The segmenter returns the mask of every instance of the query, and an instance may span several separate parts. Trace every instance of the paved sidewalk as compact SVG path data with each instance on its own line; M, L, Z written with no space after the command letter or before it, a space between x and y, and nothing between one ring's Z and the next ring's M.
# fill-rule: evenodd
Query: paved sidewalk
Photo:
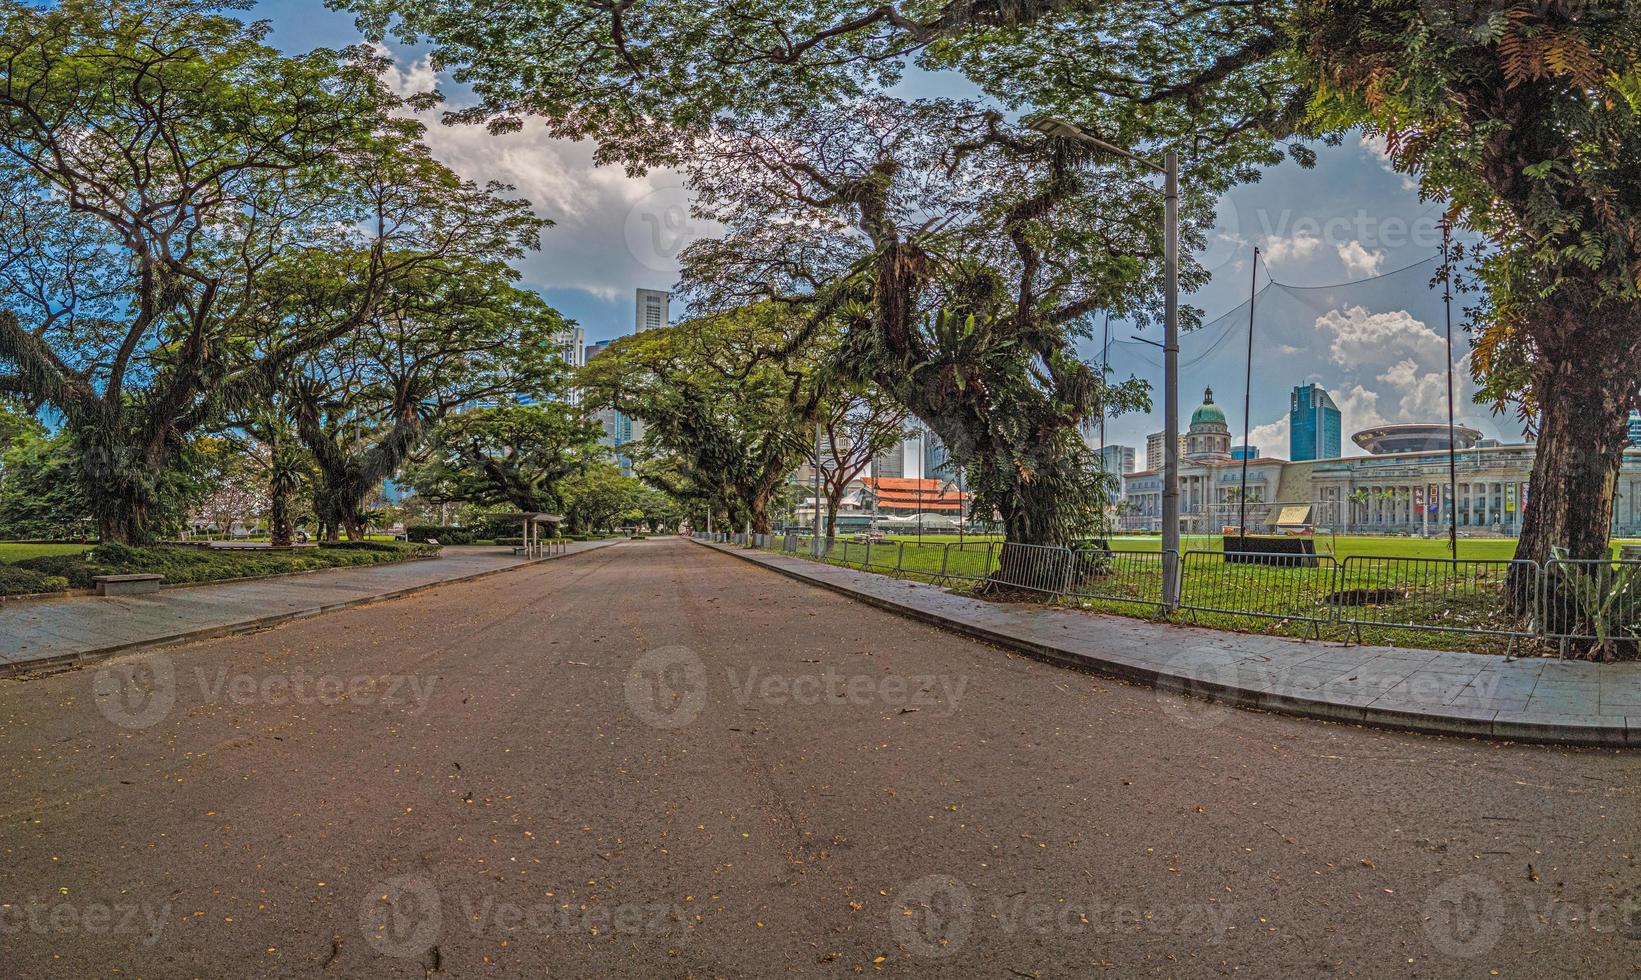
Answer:
M1568 744L1641 747L1641 663L1602 664L1535 657L1511 660L1503 656L1306 641L1205 629L1038 605L989 603L925 584L803 559L717 544L706 545L787 575L968 636L1138 682L1240 706L1417 731Z
M614 544L622 538L569 543L565 554L541 559L523 559L500 547L445 547L438 558L366 567L332 569L252 580L172 588L148 595L29 600L0 604L0 676L61 667L134 649L248 631L349 606L401 596L435 586L484 576L534 563L555 560Z

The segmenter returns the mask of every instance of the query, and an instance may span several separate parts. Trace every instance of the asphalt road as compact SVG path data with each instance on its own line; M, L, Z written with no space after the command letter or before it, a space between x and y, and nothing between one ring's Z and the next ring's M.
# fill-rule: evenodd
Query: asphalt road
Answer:
M680 540L634 543L240 637L202 642L53 677L0 683L0 977L844 977L860 973L949 978L1134 976L1641 977L1641 766L1634 755L1413 736L1223 709L1044 664L881 613Z

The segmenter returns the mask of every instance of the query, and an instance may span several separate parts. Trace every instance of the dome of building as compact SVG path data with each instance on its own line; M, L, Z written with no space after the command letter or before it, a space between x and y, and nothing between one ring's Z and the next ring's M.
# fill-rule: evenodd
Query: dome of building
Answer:
M1200 462L1221 462L1231 460L1231 439L1226 418L1223 412L1214 402L1211 388L1205 388L1203 403L1193 412L1185 439L1185 458Z
M1213 424L1221 426L1227 425L1226 415L1214 402L1211 387L1205 389L1204 401L1193 413L1190 420L1190 425L1194 427L1205 424Z

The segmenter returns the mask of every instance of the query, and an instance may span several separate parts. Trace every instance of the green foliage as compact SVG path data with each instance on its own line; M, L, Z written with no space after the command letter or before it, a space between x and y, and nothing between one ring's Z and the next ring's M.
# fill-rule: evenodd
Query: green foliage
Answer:
M509 401L495 406L473 409L449 416L438 426L422 459L406 472L406 480L419 496L435 501L461 501L486 507L505 506L528 512L552 512L562 506L559 484L605 454L597 442L600 430L579 408L557 398L527 404Z
M677 500L697 502L750 521L759 533L769 533L769 507L780 483L794 468L813 438L811 424L818 416L825 390L820 365L825 340L800 351L794 349L804 319L774 304L731 308L720 314L687 320L665 330L652 330L619 340L579 373L588 403L612 405L645 423L644 440L636 450L639 476Z
M410 525L405 528L406 540L413 542L425 542L436 540L443 545L469 545L484 535L481 528L428 525Z
M377 542L353 542L284 552L238 551L179 546L132 547L115 543L103 544L81 555L45 556L15 563L12 567L44 575L63 577L75 588L91 588L97 575L155 573L163 575L167 584L199 583L341 567L374 565L436 555L437 548L424 545Z
M90 530L90 507L78 481L78 464L70 437L63 434L45 438L39 431L24 431L0 457L0 538L19 539L59 539L76 538Z
M618 524L643 520L639 504L645 489L638 479L621 475L617 467L601 462L563 481L562 492L566 507L566 516L573 532L582 533L611 529Z
M0 564L0 596L10 596L57 592L68 588L68 580L60 576L46 575L36 571L9 565Z

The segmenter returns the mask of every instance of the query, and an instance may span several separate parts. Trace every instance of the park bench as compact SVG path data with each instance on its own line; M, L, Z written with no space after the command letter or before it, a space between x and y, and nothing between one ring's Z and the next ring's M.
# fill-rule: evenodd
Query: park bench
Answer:
M158 591L163 580L163 575L150 573L139 573L135 574L107 575L93 577L98 596L113 596L152 593Z

